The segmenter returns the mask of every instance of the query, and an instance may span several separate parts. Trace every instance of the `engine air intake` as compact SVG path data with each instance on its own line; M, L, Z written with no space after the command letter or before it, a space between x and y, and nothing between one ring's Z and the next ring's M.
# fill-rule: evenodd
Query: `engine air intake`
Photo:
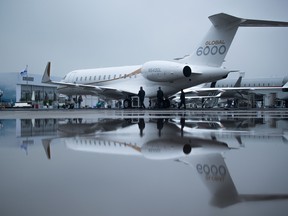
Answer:
M192 73L191 68L189 66L185 66L183 69L183 73L185 77L190 77Z

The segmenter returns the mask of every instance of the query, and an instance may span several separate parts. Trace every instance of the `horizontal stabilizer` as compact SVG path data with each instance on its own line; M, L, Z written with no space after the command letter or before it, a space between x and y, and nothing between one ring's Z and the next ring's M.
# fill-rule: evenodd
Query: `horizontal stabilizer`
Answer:
M250 195L246 194L247 195L242 194L240 195L239 196L240 200L243 201L264 201L281 200L287 200L288 198L288 194L257 194L255 195L249 194Z
M240 18L223 13L218 13L220 14L216 14L209 17L210 20L215 27L226 26L232 26L251 27L288 27L288 22L276 21L259 20L253 19L246 19Z
M288 27L288 22L271 21L261 20L244 19L242 19L242 24L241 22L240 26L249 27Z

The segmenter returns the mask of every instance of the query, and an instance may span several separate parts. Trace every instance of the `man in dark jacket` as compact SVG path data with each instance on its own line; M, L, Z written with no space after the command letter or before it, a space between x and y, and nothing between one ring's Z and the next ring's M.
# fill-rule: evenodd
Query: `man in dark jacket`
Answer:
M183 104L184 105L184 109L186 109L185 94L182 88L181 90L180 99L180 103L178 107L179 110Z
M158 108L162 108L163 104L163 100L164 94L162 90L161 91L161 87L160 86L157 92L157 104Z
M140 108L144 108L145 109L144 101L145 95L145 91L144 91L142 86L141 86L139 91L138 94L140 104Z

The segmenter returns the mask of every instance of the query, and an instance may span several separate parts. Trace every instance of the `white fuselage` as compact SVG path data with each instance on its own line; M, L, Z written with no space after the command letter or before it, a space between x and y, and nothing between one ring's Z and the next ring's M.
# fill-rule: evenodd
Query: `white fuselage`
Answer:
M80 84L103 87L114 89L118 89L120 91L131 92L131 95L137 94L141 85L146 93L146 97L151 98L156 97L157 91L159 86L163 90L165 97L168 97L183 89L200 84L200 83L214 81L225 77L229 72L221 68L205 67L191 67L199 69L203 73L192 73L188 78L181 74L175 80L171 80L171 74L175 75L177 73L168 73L165 71L153 71L154 68L148 69L150 74L154 74L152 80L143 75L143 65L136 65L134 66L110 67L106 68L88 69L71 71L66 75L62 81L66 83ZM71 88L68 86L58 88L59 93L70 95L93 95L93 89L83 89L81 92L81 88ZM106 94L106 98L119 99L117 96ZM95 91L95 95L99 95L99 92Z

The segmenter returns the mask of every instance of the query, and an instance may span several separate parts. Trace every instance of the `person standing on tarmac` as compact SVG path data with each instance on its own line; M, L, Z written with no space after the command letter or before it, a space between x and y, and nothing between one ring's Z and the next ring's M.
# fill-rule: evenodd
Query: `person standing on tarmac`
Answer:
M144 108L145 109L144 101L145 95L145 91L144 91L142 86L141 86L139 91L138 94L140 104L140 108Z
M78 98L78 108L81 108L81 104L83 100L81 94Z
M182 88L181 90L180 99L180 103L178 107L179 110L183 104L184 105L184 109L186 109L185 94Z
M160 86L157 92L157 106L158 108L162 108L163 104L163 99L164 95L162 89L161 91L161 87Z

